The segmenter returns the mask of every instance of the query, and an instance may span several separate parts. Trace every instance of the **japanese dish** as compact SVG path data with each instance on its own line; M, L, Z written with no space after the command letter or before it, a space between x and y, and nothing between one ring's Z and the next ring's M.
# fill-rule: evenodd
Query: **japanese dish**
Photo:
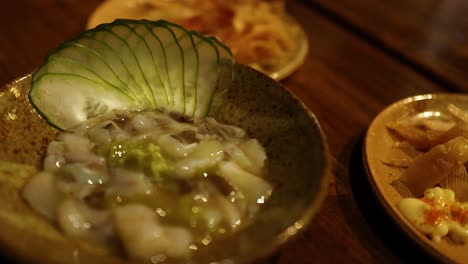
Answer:
M254 71L236 64L231 51L214 37L207 37L168 21L130 20L117 20L84 32L49 53L44 63L32 74L12 84L0 93L2 130L0 138L9 142L0 149L0 203L9 205L0 210L0 217L6 228L0 228L0 248L6 248L22 261L64 262L89 263L123 263L135 261L145 263L209 263L215 261L248 262L267 255L288 238L303 228L325 195L328 161L322 133L316 121L310 122L311 114L285 90L276 90L274 81ZM20 234L26 239L10 241L12 234ZM268 100L263 110L258 111L259 101ZM252 87L252 81L257 79L256 83L265 88ZM303 144L311 139L313 144Z
M426 234L436 241L447 235L457 242L464 243L468 238L468 204L458 202L456 198L466 202L468 193L468 176L466 171L465 164L468 160L468 113L452 104L448 104L445 112L423 113L424 117L413 116L392 122L386 126L400 139L395 143L395 147L402 148L405 152L414 154L413 160L406 166L399 164L406 168L400 180L416 198L424 196L420 199L414 198L405 198L397 205L401 212L422 232Z
M406 99L396 103L379 115L369 129L366 145L366 157L369 169L374 179L375 186L382 196L385 203L390 203L390 210L403 219L420 235L428 238L425 242L443 254L439 258L447 257L454 261L466 260L466 254L460 254L468 241L468 177L466 169L468 158L468 116L466 96L458 95L429 95ZM378 152L373 145L378 132L381 136L386 135L384 140L387 150ZM381 173L381 179L377 180L377 173Z
M268 74L277 79L283 78L292 70L286 69L300 65L307 50L307 44L305 36L297 23L289 17L285 9L285 1L279 0L270 1L260 0L237 0L233 1L215 0L198 1L194 0L174 0L170 1L154 0L107 0L98 7L88 21L88 28L92 28L99 24L110 22L118 18L158 20L162 19L179 24L189 29L197 31L205 35L211 35L215 36L228 46L235 56L237 62L251 66Z
M214 39L209 39L165 21L147 22L126 20L103 25L65 44L49 55L45 64L34 73L30 95L31 102L51 124L66 131L48 145L42 170L25 185L23 195L32 207L58 225L67 236L85 238L109 244L121 244L130 258L146 260L159 255L169 259L187 260L200 244L208 245L214 238L227 235L246 224L258 209L258 205L266 202L273 188L264 178L265 151L256 139L246 138L245 132L240 128L219 123L213 118L203 118L210 110L212 99L216 93L222 93L233 80L218 78L232 70L232 59L228 50ZM69 110L63 109L63 90L73 95ZM167 56L155 57L152 48ZM116 50L126 59L117 61ZM158 41L157 46L149 46L150 41ZM141 69L131 68L137 64Z
M104 243L121 243L128 257L145 260L157 255L185 261L199 245L208 245L215 239L228 235L249 222L261 204L265 203L273 188L264 178L264 164L266 156L263 148L256 139L246 139L243 129L218 123L211 118L193 123L173 114L151 111L133 112L112 112L94 118L66 133L61 134L49 144L43 166L44 170L35 175L25 186L23 195L32 207L59 226L62 231L70 237L85 238Z

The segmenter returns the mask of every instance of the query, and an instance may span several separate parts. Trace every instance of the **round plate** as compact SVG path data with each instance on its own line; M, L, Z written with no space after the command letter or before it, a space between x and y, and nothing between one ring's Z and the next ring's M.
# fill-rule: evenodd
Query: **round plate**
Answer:
M285 23L287 23L289 27L295 28L293 38L297 45L289 54L279 59L277 65L266 68L251 66L268 75L272 78L278 81L282 80L286 78L302 65L306 57L308 50L308 39L301 25L292 16L286 15L284 18ZM87 24L87 28L93 28L102 23L111 22L117 18L122 18L141 19L147 15L144 10L132 7L127 0L111 0L105 1L95 9L89 18Z
M283 80L289 76L303 64L306 58L308 51L309 46L307 37L303 29L299 23L293 18L289 18L292 24L298 28L297 34L295 38L297 43L297 48L292 50L292 51L282 62L272 69L268 70L264 69L259 69L267 74L272 78L279 81Z
M364 162L371 185L380 201L388 213L405 232L413 240L419 245L429 254L441 261L448 262L455 262L464 263L468 262L468 244L463 245L454 243L446 238L439 242L435 242L414 228L404 217L397 208L397 204L403 197L391 183L401 177L403 169L388 165L383 162L406 157L405 153L399 149L392 146L395 140L387 128L387 123L406 117L415 115L424 112L447 112L447 106L451 103L462 109L468 110L468 96L457 94L426 94L412 97L401 100L394 103L382 111L373 121L369 127L364 142L364 149L363 154Z

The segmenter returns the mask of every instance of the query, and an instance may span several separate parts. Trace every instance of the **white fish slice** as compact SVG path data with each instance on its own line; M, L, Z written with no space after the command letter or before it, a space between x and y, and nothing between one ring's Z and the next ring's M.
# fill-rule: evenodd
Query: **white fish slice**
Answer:
M449 104L447 108L448 111L455 117L467 124L468 124L468 112L458 107L453 104Z
M468 201L468 174L465 166L461 166L461 167L455 170L447 177L440 182L440 186L443 188L447 188L452 190L455 194L455 196L459 200L463 202L464 202Z
M426 189L431 188L439 183L452 174L461 167L468 161L468 139L461 137L457 137L443 144L438 145L427 152L418 157L414 162L403 174L400 180L404 182L413 194L414 196L418 197L423 194Z

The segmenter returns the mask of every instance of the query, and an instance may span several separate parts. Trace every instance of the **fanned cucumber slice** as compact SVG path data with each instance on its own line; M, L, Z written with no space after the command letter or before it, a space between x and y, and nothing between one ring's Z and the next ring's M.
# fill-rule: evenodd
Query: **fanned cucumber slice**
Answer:
M203 116L209 111L212 95L217 88L218 74L211 74L214 72L219 72L220 66L220 59L218 50L212 41L195 32L191 32L196 43L196 48L199 53L204 55L199 57L198 65L197 80L195 98L195 105L193 115Z
M53 73L69 73L71 69L76 75L82 75L91 79L90 74L94 72L96 79L97 77L111 84L118 89L132 98L143 104L145 102L145 98L142 92L135 94L136 89L129 89L128 85L121 81L105 61L111 62L112 66L117 64L110 59L101 58L101 54L99 54L85 46L72 42L65 45L55 53L47 57L46 64L33 74L33 82L39 78L43 74L48 72ZM129 85L131 85L130 81L126 80ZM59 63L58 61L62 61L64 63Z
M118 51L114 50L107 44L85 35L77 41L76 45L80 45L89 49L92 53L96 55L89 59L87 63L89 67L99 75L108 80L117 86L122 90L127 91L135 97L143 105L148 107L151 105L151 101L146 96L143 89L135 80L127 66L125 61L119 56ZM82 60L83 53L79 52L74 59L78 61Z
M151 51L153 59L155 63L160 75L160 79L164 86L168 101L166 108L171 108L174 104L174 98L172 86L170 77L168 69L169 65L165 47L164 46L173 36L170 30L166 27L161 25L161 21L154 22L146 21L146 20L141 23L151 35L144 37ZM171 58L172 60L177 59L175 58Z
M111 89L85 77L77 75L64 73L46 73L38 78L34 83L36 87L42 87L47 86L47 89L31 89L30 93L31 103L48 122L60 129L66 128L70 128L84 121L93 116L117 109L129 110L136 109L137 105L123 93L116 89Z
M164 96L164 93L156 92L154 86L162 87L160 80L149 50L144 39L134 31L135 24L122 24L111 28L112 32L119 36L125 36L125 48L128 48L131 52L133 56L130 56L135 60L135 64L131 66L138 79L140 85L144 90L147 96L156 108L161 104L157 101L162 101L163 99L156 96L158 94Z
M59 57L55 57L48 60L46 64L34 76L34 81L36 81L43 75L50 73L61 74L65 73L65 74L69 73L69 69L72 68L74 69L74 74L83 77L101 85L105 87L110 90L116 89L133 101L137 101L136 99L103 78L99 75L92 71L84 65L79 62L65 58Z
M178 112L185 113L185 65L185 61L186 55L184 55L184 50L179 41L182 36L187 33L181 30L174 31L170 23L161 23L161 26L166 28L171 34L164 36L165 38L161 39L165 48L166 53L168 60L168 74L171 81L173 96L173 109Z
M182 92L181 99L184 99L179 103L184 107L181 109L175 109L182 111L187 115L192 115L195 113L196 101L198 70L198 63L199 57L197 49L196 49L192 34L182 27L178 25L172 23L166 22L166 24L174 33L177 38L177 42L182 50L184 66L183 73L183 88Z
M102 30L96 30L93 35L95 39L107 44L110 48L118 54L124 63L137 84L140 86L147 99L151 102L152 106L157 107L157 104L152 92L136 54L139 47L135 47L135 38L137 38L132 30L125 26L119 23L115 23L112 27L104 24L97 27L102 27Z
M231 52L215 38L207 38L195 32L190 32L178 25L166 21L128 20L117 20L112 23L103 24L91 30L86 31L77 37L61 44L58 48L49 53L44 64L33 75L31 89L29 96L31 103L46 120L59 129L69 129L95 115L116 109L127 110L138 110L160 108L196 117L205 117L220 101L225 91L230 88L233 77L233 69L234 61Z
M140 39L135 44L137 57L141 64L142 69L144 69L147 80L159 107L166 108L170 105L170 101L169 96L167 92L168 88L168 83L164 83L160 76L159 69L157 65L158 57L159 54L153 54L153 51L150 46L150 40L153 40L151 33L143 24L130 21L128 25ZM165 59L163 56L162 58L164 61Z
M92 71L103 78L114 84L127 93L134 96L142 105L149 106L151 104L141 88L134 80L124 63L117 53L110 48L107 44L88 37L89 36L83 36L82 38L68 42L61 46L52 54L48 56L47 60L58 57L70 59L87 66ZM75 70L73 67L71 71Z
M205 116L209 114L211 110L219 108L224 98L225 93L231 88L232 82L234 78L234 68L235 62L233 58L233 55L229 48L226 46L215 37L210 37L209 39L217 48L219 55L219 69L217 75L218 81L217 79L216 89L208 96L211 96L211 100L207 103L208 107L207 111L203 113L204 112L197 113L196 116Z
M120 57L119 52L115 50L107 43L94 39L93 34L85 34L77 40L77 43L88 48L98 54L100 60L91 60L88 62L99 75L104 69L109 71L110 78L116 77L121 88L130 90L138 99L143 105L148 107L151 105L151 101L146 96L142 87L137 83L135 78L132 74L126 62ZM101 67L103 62L107 67ZM81 60L77 56L76 60ZM79 52L78 56L80 56Z

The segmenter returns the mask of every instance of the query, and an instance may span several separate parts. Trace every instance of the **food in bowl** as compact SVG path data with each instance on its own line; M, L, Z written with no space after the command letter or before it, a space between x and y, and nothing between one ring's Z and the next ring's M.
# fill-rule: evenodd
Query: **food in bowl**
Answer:
M266 202L273 188L265 178L265 151L257 140L246 138L245 131L237 127L221 124L210 118L199 120L191 120L179 114L153 111L111 112L90 119L67 132L63 133L49 144L44 162L44 170L35 175L24 188L23 195L32 207L56 224L67 236L111 244L122 244L126 255L134 259L148 260L155 256L171 259L188 260L193 250L224 237L247 225L261 205Z
M146 21L118 20L113 23L101 25L64 44L48 55L45 63L33 74L29 100L50 124L65 131L48 145L42 171L35 175L24 187L23 196L33 208L54 223L68 236L81 239L88 239L111 246L120 244L125 250L125 255L133 259L148 260L156 256L171 260L188 261L194 250L233 233L247 225L271 194L273 187L265 178L266 151L256 139L246 137L245 131L241 128L220 123L213 118L205 117L211 110L217 97L228 89L232 79L232 56L228 49L213 38L207 38L166 21Z
M181 50L189 51L192 46L189 35L181 38L168 49L154 48L159 46L148 46L153 51L148 51L145 43L139 45L141 53L131 53L126 44L113 37L115 33L109 26L117 24L108 24L98 28L107 32L103 35L95 30L85 32L76 42L68 41L58 50L63 57L51 51L41 71L42 79L39 74L29 75L0 88L1 100L6 99L2 112L0 139L9 144L0 144L0 218L0 247L7 256L22 263L113 263L135 263L133 259L128 259L122 245L106 246L102 243L66 236L57 225L32 208L23 197L23 187L41 170L48 142L58 141L59 130L69 131L91 118L115 112L138 112L136 101L149 106L142 111L160 109L156 112L180 115L194 121L212 117L219 123L238 127L245 131L246 138L257 139L267 155L264 165L267 175L264 179L273 187L271 194L246 223L227 235L211 241L208 246L201 244L191 251L190 262L195 263L227 262L232 263L249 263L267 258L284 243L304 230L311 218L315 216L327 192L329 172L328 147L323 133L317 120L301 101L280 84L267 76L251 68L233 62L228 50L211 38L205 49L209 47L214 59L204 60L203 66L211 65L213 71L199 71L193 74L197 67L183 67L181 61L170 56L185 56L180 51L181 39L190 45ZM159 78L165 84L183 83L186 89L171 93L172 88L155 100L146 96L155 91L167 91L149 81L147 86L144 80L158 80L158 78L143 78L138 66L157 52L165 55L165 60L143 65L152 67L144 72L156 77L156 70L184 69L192 71L190 75L183 74L178 70L171 75L174 79L162 74ZM127 34L139 39L149 21L118 21L120 31L129 33L125 27L140 30L137 35ZM205 80L215 80L215 89L204 89L198 83L193 90L194 76L204 76L209 72L217 74ZM113 63L103 63L102 57L82 46L87 41L96 45L92 50L107 47L101 50ZM186 263L186 259L172 261L162 254L150 258L151 262ZM78 80L83 84L97 85L96 90L84 90L80 93L70 87L83 89L89 86L79 86L71 80ZM195 97L199 103L208 98L209 106L193 109ZM167 29L171 23L157 22L158 30L171 34ZM68 70L87 75L79 77L63 72ZM187 60L194 66L198 59L187 55ZM79 51L87 51L84 61L82 56L73 57ZM126 105L125 109L114 108L117 102ZM103 41L109 39L113 40L112 45L102 45ZM156 107L152 104L163 105L165 101L169 101L166 107ZM53 93L47 93L47 83L51 85ZM106 99L101 102L95 99L101 95ZM127 80L131 84L121 86L123 80ZM112 65L114 72L104 71ZM179 110L173 110L173 104L180 106ZM128 62L137 67L131 67L121 62ZM64 65L57 67L60 60L65 61ZM55 94L56 99L46 98ZM157 38L164 41L171 38ZM145 27L137 27L141 22Z

